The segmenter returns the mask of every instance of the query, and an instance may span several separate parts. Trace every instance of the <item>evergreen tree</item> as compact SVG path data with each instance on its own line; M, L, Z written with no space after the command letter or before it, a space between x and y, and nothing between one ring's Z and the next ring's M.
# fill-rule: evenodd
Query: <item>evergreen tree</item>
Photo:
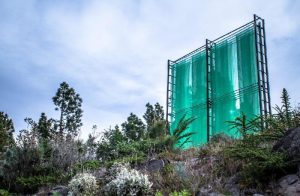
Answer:
M41 113L41 115L37 125L37 131L39 135L40 138L45 139L50 139L52 134L54 130L53 131L53 126L54 120L52 119L48 119L45 113Z
M151 138L156 138L165 134L167 126L166 127L166 122L164 119L164 111L162 106L158 103L157 102L154 106L149 103L147 103L146 106L146 111L143 117L145 119L147 126L147 135Z
M142 138L143 138L145 131L145 127L146 127L141 119L138 118L135 114L131 113L130 112L130 116L127 119L127 121L121 124L122 128L122 130L127 138L128 138L128 140L138 141L139 140Z
M117 125L112 129L110 128L109 130L104 132L104 136L107 141L108 141L110 145L114 146L118 144L120 142L122 142L126 139L122 133L118 125Z
M283 89L281 98L282 102L282 111L286 122L289 128L290 126L291 128L291 110L292 110L290 102L290 98L288 93L286 89L284 87Z
M158 103L157 102L154 106L149 103L147 103L146 106L146 111L143 117L145 119L147 126L147 128L151 127L156 121L160 121L164 120L164 114L163 107Z
M54 120L52 119L48 119L45 113L41 113L40 119L36 125L36 129L38 136L39 143L41 156L44 159L49 158L51 155L51 150L52 150L50 145L49 142L52 137L52 135L54 131L54 126L53 128L54 122Z
M82 104L82 99L81 99L79 94L76 93L74 89L69 86L66 82L62 82L64 83L61 83L59 88L56 93L56 95L52 98L54 103L56 107L55 110L59 110L60 112L60 118L57 123L57 128L59 129L59 133L62 134L65 132L76 136L78 134L79 130L82 125L81 119L83 111L81 108Z
M6 113L2 112L0 112L0 152L3 152L5 147L10 145L14 144L13 133L15 131L12 119L10 119Z

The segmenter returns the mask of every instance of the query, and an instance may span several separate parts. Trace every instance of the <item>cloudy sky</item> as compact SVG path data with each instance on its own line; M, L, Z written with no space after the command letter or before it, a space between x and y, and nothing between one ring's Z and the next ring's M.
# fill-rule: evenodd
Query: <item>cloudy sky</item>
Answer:
M145 104L159 102L165 106L167 59L176 59L188 52L203 45L206 38L213 39L252 20L254 12L266 20L266 27L271 88L272 105L280 103L280 91L285 86L290 94L294 105L300 101L300 35L300 2L296 0L255 0L251 1L239 0L218 1L214 0L159 0L107 0L0 0L0 111L6 112L14 120L16 131L27 127L23 120L27 116L37 120L41 112L45 112L50 117L58 117L51 99L62 81L68 82L82 96L84 112L82 134L85 138L94 123L101 130L117 123L122 123L131 111L142 116L145 109Z

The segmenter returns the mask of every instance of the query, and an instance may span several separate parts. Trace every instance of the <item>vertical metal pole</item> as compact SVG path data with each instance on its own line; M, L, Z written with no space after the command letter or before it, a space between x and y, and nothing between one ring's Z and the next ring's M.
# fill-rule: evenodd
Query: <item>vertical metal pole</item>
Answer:
M268 103L269 115L273 114L272 113L271 108L270 90L269 80L268 65L267 52L266 41L265 26L265 22L263 18L262 23L263 33L264 39L263 37L264 43L265 59L266 74L267 78L266 77L267 81L267 89Z
M263 52L264 50L262 44L263 44L261 31L262 27L261 26L261 22L259 22L258 25L259 30L258 34L259 38L260 57L261 71L262 80L262 84L263 90L262 89L263 95L263 105L264 111L263 109L264 115L263 113L264 117L267 117L267 105L266 88L265 84L266 80L265 75L265 65L264 67L265 60Z
M207 101L206 99L207 116L207 142L209 142L210 138L210 88L209 84L210 80L209 81L210 74L210 70L209 59L210 61L209 54L209 41L210 40L206 39L206 93Z
M169 91L170 91L169 87L170 69L170 60L168 60L167 63L167 88L166 103L166 116L167 130L165 131L170 132L169 127L169 122L168 118L169 114ZM167 132L166 134L168 134Z
M261 84L260 73L259 60L258 55L257 38L257 17L254 13L254 26L255 42L256 57L257 69L258 84L259 98L260 109L260 113L261 117L263 115L262 112L262 107L261 90ZM261 127L263 128L263 120L261 123Z

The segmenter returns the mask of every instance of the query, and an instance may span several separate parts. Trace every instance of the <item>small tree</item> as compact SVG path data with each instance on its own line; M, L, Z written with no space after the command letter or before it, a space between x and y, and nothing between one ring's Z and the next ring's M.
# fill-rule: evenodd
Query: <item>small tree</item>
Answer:
M147 126L147 128L151 127L156 121L160 121L164 120L164 111L162 106L158 103L157 102L154 106L149 103L147 103L146 106L146 111L143 117L145 119Z
M52 150L50 145L49 142L51 139L53 135L54 129L54 120L52 119L48 119L45 113L41 113L40 119L36 125L36 129L38 137L40 150L41 156L44 159L49 158L51 155L51 150Z
M286 123L287 123L288 127L291 127L291 110L292 110L290 102L290 98L288 93L286 89L284 87L283 89L281 98L282 100L282 107Z
M157 102L154 106L149 103L147 103L146 106L146 111L143 117L145 119L147 127L147 136L149 136L151 138L156 138L158 137L166 134L166 128L167 130L166 122L164 118L164 111L162 106L158 103Z
M10 119L6 113L2 112L0 112L0 152L4 151L4 149L5 147L10 145L14 143L13 135L14 129L14 127L12 119Z
M77 135L82 124L81 119L83 111L81 108L82 104L82 99L81 99L79 94L76 93L74 89L69 86L66 82L62 82L64 83L61 83L59 88L56 93L56 95L52 98L54 103L56 107L55 110L59 110L60 112L60 118L58 121L57 126L61 135L65 132L66 132L72 135Z
M121 124L122 128L122 130L125 134L125 135L128 139L129 140L137 141L143 138L145 131L145 127L146 127L142 121L142 120L138 118L135 114L131 113L130 112L130 116L127 119L127 121Z
M50 139L52 134L54 131L54 126L53 128L54 120L52 119L48 119L45 113L41 113L40 119L39 120L37 124L37 131L39 135L39 137L45 140L48 139Z

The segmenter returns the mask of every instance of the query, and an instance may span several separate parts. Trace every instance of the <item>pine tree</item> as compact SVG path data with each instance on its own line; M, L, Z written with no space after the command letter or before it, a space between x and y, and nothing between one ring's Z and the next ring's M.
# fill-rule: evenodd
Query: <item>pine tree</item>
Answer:
M79 94L76 93L74 89L69 86L66 82L62 82L64 83L61 83L59 88L56 93L56 95L52 98L54 103L56 107L55 110L59 110L60 112L60 118L57 123L57 127L61 135L65 132L72 135L76 136L78 134L79 130L82 125L81 119L83 111L81 108L82 104L82 99L81 99Z
M12 119L10 119L6 113L2 112L0 112L0 152L3 152L5 147L10 145L14 144L13 132L15 131Z
M122 130L125 134L125 135L128 139L129 140L137 141L144 137L145 129L146 127L141 119L138 118L135 114L131 113L130 112L130 116L127 119L127 121L121 124L122 128Z
M155 122L159 121L163 121L164 119L164 111L162 106L158 103L157 102L154 106L149 103L147 103L146 106L146 111L143 117L145 119L147 126L147 128L151 127Z
M289 128L290 126L291 128L291 110L292 110L290 102L290 98L288 93L286 89L284 87L283 89L281 98L282 106L282 111L284 115L285 120Z

